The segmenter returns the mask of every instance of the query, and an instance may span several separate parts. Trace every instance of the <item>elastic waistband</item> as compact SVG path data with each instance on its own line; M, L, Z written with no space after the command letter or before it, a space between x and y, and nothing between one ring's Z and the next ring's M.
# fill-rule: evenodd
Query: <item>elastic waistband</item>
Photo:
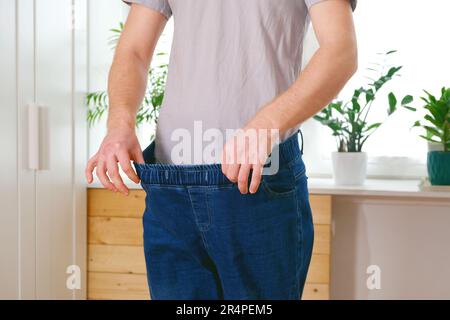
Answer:
M146 164L140 164L134 163L137 173L141 180L141 184L173 185L196 186L207 186L233 184L222 172L220 164L184 165L164 164L154 163L154 157L155 143L153 142L143 151ZM301 156L302 152L300 148L297 134L296 133L274 148L273 152L279 152L279 164L280 168Z

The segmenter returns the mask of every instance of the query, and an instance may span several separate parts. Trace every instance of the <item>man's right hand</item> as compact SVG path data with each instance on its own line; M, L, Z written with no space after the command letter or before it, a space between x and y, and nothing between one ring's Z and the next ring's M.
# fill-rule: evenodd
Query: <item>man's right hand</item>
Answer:
M142 151L135 133L134 129L114 129L109 131L107 135L104 139L97 153L88 161L85 173L88 184L93 183L93 172L95 167L95 173L105 188L114 192L118 191L127 196L129 192L119 173L118 163L123 171L134 183L139 183L140 179L132 167L131 162L132 160L138 163L144 163Z

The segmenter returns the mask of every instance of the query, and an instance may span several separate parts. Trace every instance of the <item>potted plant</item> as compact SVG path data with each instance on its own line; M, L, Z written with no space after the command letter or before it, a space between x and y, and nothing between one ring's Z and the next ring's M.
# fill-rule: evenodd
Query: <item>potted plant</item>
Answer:
M161 106L163 101L165 91L168 68L167 63L150 68L148 75L148 88L141 105L138 110L136 117L136 127L143 123L156 124ZM88 109L87 119L90 126L94 125L97 121L101 119L106 112L109 106L108 95L106 91L88 92L86 102ZM109 44L114 48L123 30L124 24L120 23L118 28L112 29L110 30L113 34L109 40ZM162 56L167 54L164 52L158 52L155 56Z
M419 127L424 129L425 133L419 136L431 143L432 147L427 156L427 166L428 174L431 185L450 185L450 88L443 87L441 91L441 96L439 99L425 91L426 96L421 98L426 103L424 107L426 113L423 119L426 122L416 121L413 127Z
M333 174L336 185L362 185L366 177L368 156L363 150L364 145L368 139L382 124L382 122L369 122L369 115L372 109L373 103L378 96L382 88L396 76L403 67L399 66L388 67L388 58L397 51L394 50L381 54L382 62L373 64L374 67L368 68L371 73L375 73L375 78L369 77L370 81L366 86L356 89L349 101L335 100L313 118L331 129L333 135L336 139L337 147L337 152L332 152ZM388 94L387 117L391 116L397 109L398 101L395 94L392 92ZM399 105L405 109L416 110L408 105L413 101L412 95L405 95Z

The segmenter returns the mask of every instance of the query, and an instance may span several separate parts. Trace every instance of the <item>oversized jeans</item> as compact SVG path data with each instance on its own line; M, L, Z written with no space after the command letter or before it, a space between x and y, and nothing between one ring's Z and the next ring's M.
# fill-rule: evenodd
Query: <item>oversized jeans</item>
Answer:
M139 176L146 194L146 209L143 217L144 235L144 246L151 299L299 299L302 293L311 257L314 233L304 165L296 134L279 145L279 171L274 175L265 175L256 194L241 194L236 185L223 176L220 164L202 165L174 165L154 163L154 143L144 151L145 164L135 164Z

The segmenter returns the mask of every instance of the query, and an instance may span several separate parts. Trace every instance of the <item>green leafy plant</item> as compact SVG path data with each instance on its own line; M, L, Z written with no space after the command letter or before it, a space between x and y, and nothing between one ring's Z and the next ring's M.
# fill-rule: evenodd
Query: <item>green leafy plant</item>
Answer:
M398 76L402 66L389 66L389 57L397 52L394 50L379 54L382 61L378 62L372 63L370 68L367 68L371 76L366 77L371 81L368 84L355 90L350 100L345 102L339 99L332 102L318 114L313 118L331 129L334 137L336 138L337 148L339 152L361 152L367 140L382 124L382 122L369 122L368 118L372 109L373 103L379 95L381 89L396 76ZM388 93L387 113L387 117L391 116L398 108L398 100L394 92ZM405 95L400 102L401 107L414 111L416 110L408 105L415 99L410 95Z
M163 101L165 91L168 68L168 64L161 64L152 68L151 67L148 73L148 86L142 103L138 110L136 117L136 125L138 126L143 123L151 123L156 124L161 106ZM97 91L88 93L86 99L86 104L88 108L87 120L89 125L92 126L102 118L109 108L109 103L107 91ZM123 23L120 23L118 28L109 30L113 33L108 42L113 48L116 46L124 27ZM167 55L164 52L159 52L155 55L160 56Z
M425 130L425 134L419 136L430 142L442 145L444 152L450 152L450 88L444 88L441 89L441 97L438 99L427 91L424 91L426 96L421 98L426 104L424 107L427 112L424 117L425 122L416 121L413 127L419 127Z

